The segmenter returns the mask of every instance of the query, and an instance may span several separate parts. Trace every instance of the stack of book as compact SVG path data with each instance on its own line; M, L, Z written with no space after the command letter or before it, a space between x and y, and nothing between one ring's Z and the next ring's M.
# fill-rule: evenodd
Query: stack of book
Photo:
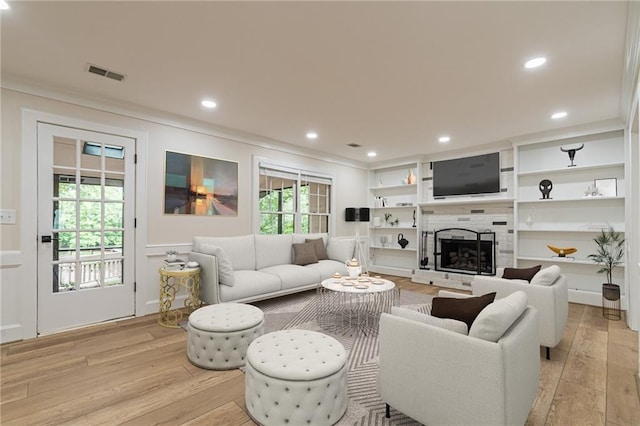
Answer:
M176 260L170 261L166 259L164 261L165 268L169 269L173 269L184 268L186 261L178 258Z

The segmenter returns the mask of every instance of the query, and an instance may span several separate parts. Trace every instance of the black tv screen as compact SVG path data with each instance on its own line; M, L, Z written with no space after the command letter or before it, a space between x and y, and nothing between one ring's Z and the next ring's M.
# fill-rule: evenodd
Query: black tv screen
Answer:
M494 153L469 157L433 162L433 193L434 197L491 193L495 193L500 192L500 167L499 152Z

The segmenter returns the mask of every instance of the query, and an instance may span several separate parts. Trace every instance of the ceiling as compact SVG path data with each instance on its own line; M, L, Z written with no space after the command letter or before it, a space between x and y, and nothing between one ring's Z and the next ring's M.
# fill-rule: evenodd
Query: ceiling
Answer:
M366 162L463 149L507 140L514 137L621 117L621 95L628 2L168 2L9 2L12 8L1 15L2 81L28 82L81 95L86 98L186 117L219 127ZM86 72L88 63L127 75L123 83ZM526 60L542 54L548 62L540 68L527 70L522 66ZM218 107L209 111L199 104L204 97L216 100ZM562 109L569 113L565 119L552 120L549 115ZM317 140L307 140L305 134L311 129L319 133ZM446 134L452 138L448 144L439 144L437 138ZM369 150L379 153L374 160L366 157ZM347 147L349 143L360 144L360 148Z

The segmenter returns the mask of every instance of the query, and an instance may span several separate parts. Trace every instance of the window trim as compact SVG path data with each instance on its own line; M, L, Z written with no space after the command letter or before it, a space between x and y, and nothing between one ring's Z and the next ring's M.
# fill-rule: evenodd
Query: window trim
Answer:
M252 229L255 234L260 234L261 211L260 210L260 172L262 168L267 168L281 171L288 174L295 174L299 185L302 182L311 182L327 184L331 186L329 197L328 227L327 232L330 236L335 228L335 180L333 176L325 173L316 171L312 169L297 166L285 163L276 162L266 157L253 156L252 191ZM310 214L308 213L302 213L296 206L295 217L295 228L299 229L302 214ZM296 199L296 204L300 201Z

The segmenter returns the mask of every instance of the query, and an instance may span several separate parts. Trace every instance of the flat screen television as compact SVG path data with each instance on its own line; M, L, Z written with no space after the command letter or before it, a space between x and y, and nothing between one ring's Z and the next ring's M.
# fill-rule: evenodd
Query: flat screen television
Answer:
M434 197L496 193L500 192L500 165L499 152L469 157L447 160L433 162L433 193Z

